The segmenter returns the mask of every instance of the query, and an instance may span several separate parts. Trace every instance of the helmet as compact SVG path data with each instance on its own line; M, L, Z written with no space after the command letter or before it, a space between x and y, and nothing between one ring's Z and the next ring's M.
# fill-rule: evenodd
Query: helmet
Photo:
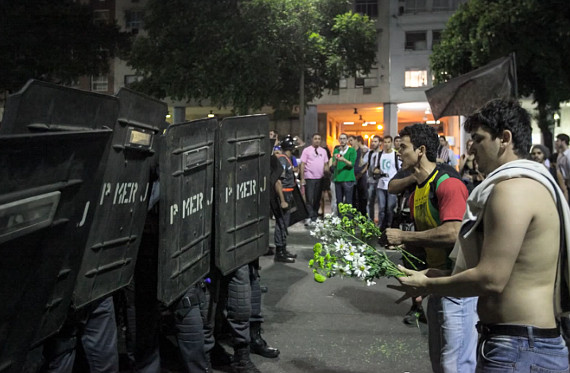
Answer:
M285 151L287 150L291 150L295 149L295 142L293 138L289 135L287 135L280 143L281 148Z

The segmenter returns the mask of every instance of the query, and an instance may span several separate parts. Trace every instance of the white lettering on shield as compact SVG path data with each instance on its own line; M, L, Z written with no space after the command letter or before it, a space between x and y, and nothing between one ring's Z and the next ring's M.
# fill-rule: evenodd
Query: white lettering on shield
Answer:
M237 184L236 188L237 190L236 198L237 200L246 198L251 196L257 194L256 181L255 179L254 179Z
M136 194L138 190L138 183L134 182L127 182L123 183L117 183L115 186L115 191L113 201L113 205L120 204L125 204L134 203L136 200Z
M203 193L199 193L197 194L192 196L183 201L182 216L183 219L203 209Z

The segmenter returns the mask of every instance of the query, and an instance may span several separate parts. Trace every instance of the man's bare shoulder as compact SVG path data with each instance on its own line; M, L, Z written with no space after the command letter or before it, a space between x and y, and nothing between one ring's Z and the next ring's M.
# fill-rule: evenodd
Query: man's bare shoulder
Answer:
M504 180L496 184L491 195L488 206L497 206L501 208L508 208L515 211L547 207L546 205L554 202L553 197L545 186L540 182L530 178L521 177Z

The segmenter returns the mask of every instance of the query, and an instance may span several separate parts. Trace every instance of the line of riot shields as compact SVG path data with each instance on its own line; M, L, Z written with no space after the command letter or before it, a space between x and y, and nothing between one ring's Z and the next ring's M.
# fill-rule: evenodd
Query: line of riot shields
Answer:
M167 107L165 103L128 89L121 89L114 97L31 80L18 92L8 97L0 132L0 305L0 372L21 372L30 351L58 332L70 310L79 310L110 295L129 284L132 280L150 198L159 198L159 241L157 295L159 301L168 307L214 268L225 275L254 260L267 251L269 236L269 154L267 146L268 118L262 115L228 118L221 121L211 118L166 126ZM158 163L160 186L158 195L152 196L151 167Z

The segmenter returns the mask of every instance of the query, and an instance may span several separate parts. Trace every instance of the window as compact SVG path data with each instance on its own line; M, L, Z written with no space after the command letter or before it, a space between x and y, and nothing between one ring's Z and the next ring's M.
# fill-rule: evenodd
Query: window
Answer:
M447 0L433 0L433 11L447 11L451 10L451 4L449 4L453 1Z
M100 25L101 24L105 24L109 22L110 18L110 14L109 10L94 10L93 13L93 20L94 24Z
M91 90L97 92L104 92L108 91L108 78L105 74L100 76L92 76L91 79Z
M128 10L125 14L126 28L131 30L133 31L137 31L142 28L144 27L143 19L144 17L144 11L142 10Z
M125 75L124 78L124 85L127 86L128 86L132 83L139 81L140 81L144 78L142 76L134 75Z
M411 32L406 32L405 37L405 50L427 50L427 31L413 31Z
M442 30L433 30L432 33L432 50L435 45L439 44L441 40Z
M414 88L423 87L427 86L427 70L417 69L406 69L405 74L405 82L404 86L407 88Z
M378 79L377 81L378 69L376 68L372 68L368 74L364 74L360 72L357 72L355 78L355 88L374 87L378 86Z
M405 13L412 13L423 12L427 11L426 2L426 0L406 0L405 3Z
M355 4L357 13L365 14L371 18L376 18L378 15L378 4L376 0L356 0Z

